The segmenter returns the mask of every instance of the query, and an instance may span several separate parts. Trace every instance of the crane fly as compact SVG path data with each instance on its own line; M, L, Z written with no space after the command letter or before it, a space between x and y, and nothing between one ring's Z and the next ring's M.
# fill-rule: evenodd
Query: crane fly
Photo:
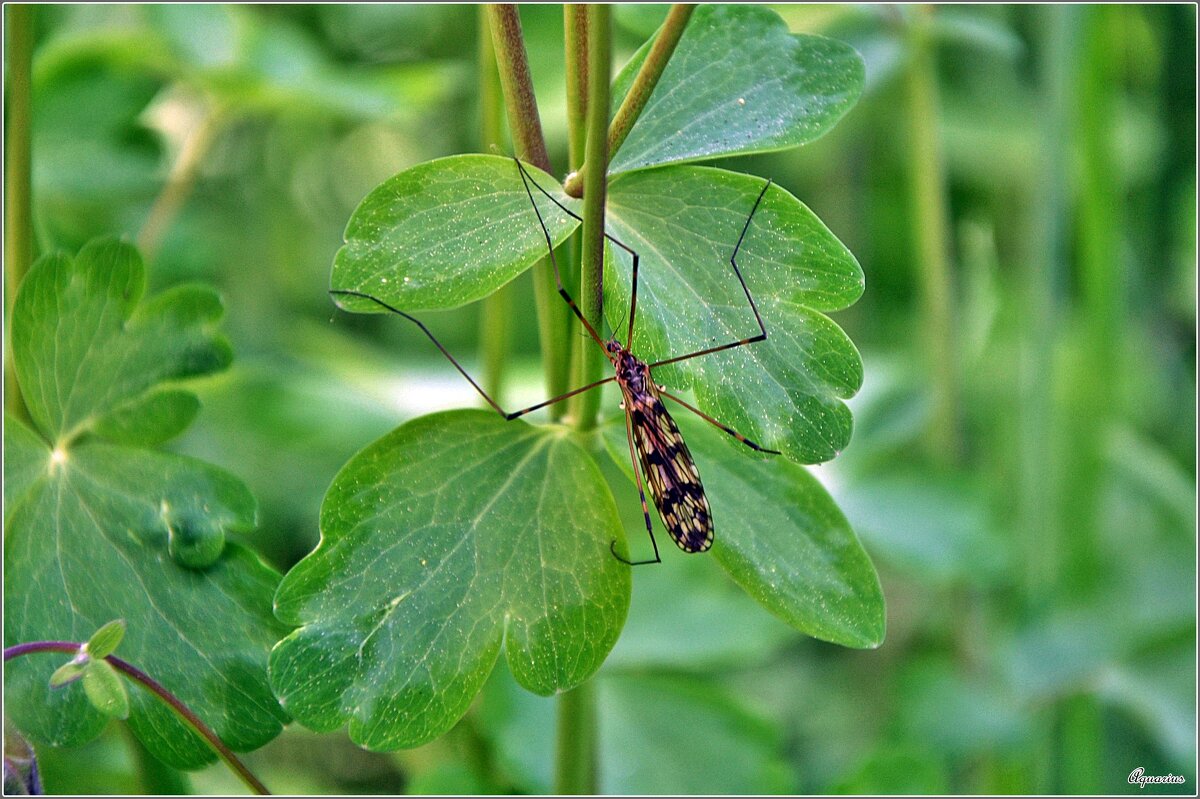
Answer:
M654 550L654 558L633 562L617 553L615 539L609 548L615 558L631 566L661 562L645 492L647 484L663 525L677 546L686 553L704 552L712 547L715 527L696 464L664 402L664 398L673 401L759 453L781 454L759 445L660 386L653 378L652 369L765 340L768 333L735 259L756 212L772 182L767 181L750 210L729 261L757 322L758 333L747 338L648 363L631 352L637 304L639 253L605 232L605 238L628 253L632 259L631 296L626 340L623 345L614 332L610 338L602 338L580 310L562 283L551 237L533 195L534 187L570 217L583 220L537 183L518 159L514 160L545 239L559 293L589 335L599 345L614 368L613 375L520 410L509 413L493 400L420 320L375 297L355 290L331 290L330 295L360 297L415 323L493 409L508 421L615 381L622 394L628 444L648 535Z

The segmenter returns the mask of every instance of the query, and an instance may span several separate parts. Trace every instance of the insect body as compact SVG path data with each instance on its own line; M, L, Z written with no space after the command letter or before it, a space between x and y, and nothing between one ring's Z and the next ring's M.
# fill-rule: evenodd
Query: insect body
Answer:
M615 369L613 375L518 411L506 412L478 384L419 320L372 295L352 290L330 290L331 295L361 297L414 322L498 413L510 420L614 381L618 384L623 396L628 440L645 521L654 550L654 559L631 562L615 551L616 540L609 545L613 555L630 566L661 562L643 486L643 474L666 530L684 552L702 552L711 548L714 538L713 520L696 465L663 400L669 398L756 451L780 455L755 443L656 384L651 373L654 368L766 340L766 328L735 260L755 213L772 182L767 182L753 205L729 261L756 319L759 332L749 337L648 364L631 352L637 299L639 256L634 250L606 233L607 239L632 257L632 284L627 336L624 346L615 336L603 340L563 286L550 235L533 196L532 186L572 218L581 219L533 180L519 160L514 160L545 238L559 293L589 335L603 350Z
M616 380L622 392L626 414L628 440L644 475L664 526L679 548L686 552L704 552L713 545L713 527L710 509L695 463L651 376L649 366L627 350L614 338L605 343L606 351L616 370ZM642 501L648 528L650 523L643 492Z

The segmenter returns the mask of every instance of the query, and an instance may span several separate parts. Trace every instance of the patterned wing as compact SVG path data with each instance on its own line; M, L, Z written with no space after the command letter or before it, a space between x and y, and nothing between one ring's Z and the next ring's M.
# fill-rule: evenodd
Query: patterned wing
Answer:
M660 398L648 393L629 403L635 445L647 483L666 529L679 548L688 553L707 551L713 544L713 528L709 506L693 459L677 427Z

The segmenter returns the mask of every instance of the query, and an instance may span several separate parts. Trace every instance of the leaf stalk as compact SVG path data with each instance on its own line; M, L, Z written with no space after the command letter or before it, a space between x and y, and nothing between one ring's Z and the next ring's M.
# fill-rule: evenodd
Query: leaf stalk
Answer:
M615 116L608 131L608 155L609 161L623 143L648 102L679 41L696 6L685 4L675 4L671 8L656 39ZM564 184L565 191L571 196L580 197L586 189L583 170L570 175Z
M552 172L536 103L517 7L512 4L493 4L486 7L510 130L518 157L548 172ZM569 363L569 311L558 296L553 270L547 257L533 266L535 305L548 392L552 397L568 391ZM564 410L560 404L549 409L552 420L560 419Z
M183 722L204 739L248 788L258 795L270 795L270 792L221 739L214 731L210 728L185 704L167 689L147 674L131 664L114 655L109 655L104 659L117 670L159 698L179 716ZM35 641L4 648L4 663L29 653L53 652L76 655L84 644L68 641Z

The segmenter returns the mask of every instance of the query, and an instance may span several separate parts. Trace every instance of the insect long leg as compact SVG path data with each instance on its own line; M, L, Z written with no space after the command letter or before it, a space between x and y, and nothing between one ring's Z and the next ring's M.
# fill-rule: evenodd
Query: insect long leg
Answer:
M420 329L448 359L453 365L468 381L491 407L507 420L512 420L531 412L592 389L614 380L616 376L606 378L573 390L529 407L513 412L507 412L496 403L447 350L420 320L369 294L352 290L329 290L330 295L359 297L371 301L391 312L407 319L417 325Z
M745 223L733 252L730 257L730 263L754 314L759 330L759 334L726 344L704 349L684 355L673 357L650 364L652 368L746 345L752 343L765 340L768 336L760 313L736 262L736 257L747 233L752 219L768 189L772 184L773 180L768 180L759 194Z
M617 559L626 564L632 566L662 563L654 534L637 457L634 448L631 417L628 411L626 417L627 439L629 445L632 464L648 534L653 546L655 555L653 560L631 561L626 559L616 552L615 547L616 541L611 541L610 550Z
M626 342L627 350L631 345L631 339L633 327L633 318L636 304L637 277L639 265L639 256L637 252L614 237L606 233L605 238L631 255L633 264L632 269L632 294L629 323L629 336ZM568 208L533 179L519 159L515 159L528 192L530 183L566 214L582 223L582 218ZM538 209L534 202L535 213ZM561 293L561 279L559 283ZM530 198L533 203L532 193ZM539 212L539 223L541 218ZM557 276L557 265L555 267Z
M776 455L782 454L781 452L762 447L709 415L681 399L660 389L659 393L663 396L669 398L730 435L742 443L754 450L765 453Z

